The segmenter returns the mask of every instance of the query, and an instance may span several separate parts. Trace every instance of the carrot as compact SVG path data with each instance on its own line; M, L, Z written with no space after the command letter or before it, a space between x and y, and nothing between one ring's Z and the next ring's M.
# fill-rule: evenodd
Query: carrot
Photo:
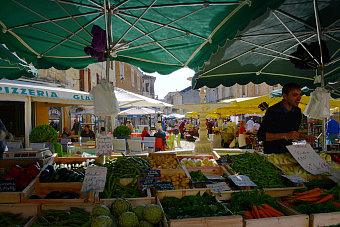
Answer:
M333 195L331 194L329 194L327 195L320 200L314 203L317 204L322 203L327 201L333 198Z
M318 191L322 190L320 188L316 188L311 190L310 190L300 193L293 193L296 195L303 195L308 194Z
M263 203L263 207L272 211L273 212L278 214L282 216L286 216L281 212L279 211L265 203L264 205Z
M268 218L268 216L261 210L257 211L259 212L260 218Z
M246 211L244 214L244 216L248 219L254 219L254 218L250 211Z
M261 209L267 217L272 217L272 214L271 213L267 211L268 210L260 206L258 206L260 211Z
M320 200L321 197L319 196L315 197L305 198L296 198L296 200L306 201L310 202L314 202Z
M294 199L304 199L311 198L319 196L321 196L321 191L316 191L318 192L315 192L305 195L294 197Z
M257 208L254 204L252 208L255 214L255 216L254 217L258 219L260 218L260 216Z
M340 202L332 201L333 204L339 207L340 207Z

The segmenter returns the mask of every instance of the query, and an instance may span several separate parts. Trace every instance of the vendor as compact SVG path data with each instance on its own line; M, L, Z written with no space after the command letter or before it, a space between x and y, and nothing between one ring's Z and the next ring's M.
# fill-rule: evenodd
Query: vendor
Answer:
M63 140L64 139L68 139L72 138L72 134L68 127L64 127L62 135Z
M81 133L81 137L89 137L93 139L95 139L95 135L93 131L89 129L91 128L90 127L89 125L85 125L85 127L83 131Z
M301 86L295 83L289 83L284 85L282 90L283 100L276 104L268 108L262 122L257 134L259 141L263 141L264 149L264 153L268 154L271 153L283 153L288 152L286 146L292 144L292 140L305 139L309 142L315 141L315 137L311 136L306 136L298 132L302 119L301 109L298 107L301 97Z
M141 135L142 138L146 137L150 137L150 134L148 132L148 127L144 127L144 128Z

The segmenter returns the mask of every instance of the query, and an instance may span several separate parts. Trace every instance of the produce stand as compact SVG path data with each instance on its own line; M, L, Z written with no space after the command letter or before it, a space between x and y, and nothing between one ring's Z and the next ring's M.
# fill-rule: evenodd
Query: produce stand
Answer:
M25 227L28 227L32 225L35 219L37 214L40 209L40 205L38 204L0 204L0 213L4 213L3 212L7 213L16 214L21 213L21 214L23 218L27 218L31 217L27 223L26 223Z

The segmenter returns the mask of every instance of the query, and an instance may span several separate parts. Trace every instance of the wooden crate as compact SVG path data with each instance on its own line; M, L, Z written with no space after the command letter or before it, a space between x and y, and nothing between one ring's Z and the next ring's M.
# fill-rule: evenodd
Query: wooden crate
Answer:
M146 191L146 197L132 198L125 198L132 201L136 201L136 204L149 204L151 200L152 201L156 199L155 198L152 193L150 188L147 188ZM117 198L109 198L107 199L99 198L99 192L97 197L96 195L95 198L95 203L106 204L104 205L110 204Z
M189 178L187 179L191 180L191 177L189 173L185 167L184 167L180 169L159 169L161 172L161 176L172 176L178 174L185 176L185 178ZM190 182L189 180L188 185L190 188Z
M340 212L333 212L331 213L325 213L311 214L310 217L310 227L326 226L339 224L340 222Z
M225 174L227 174L227 172L223 166L214 166L216 167L202 168L191 168L185 167L189 173L189 175L191 171L196 171L200 170L203 174L212 174L222 176ZM208 184L210 184L213 182L219 182L217 181L212 180L208 180L205 182L196 182L192 181L192 188L206 188L207 183Z
M293 227L297 226L302 227L309 227L309 216L304 214L300 214L292 208L288 207L283 204L278 202L280 209L286 216L278 217L264 218L258 219L244 220L244 226L247 227L258 227L269 226L282 227L286 227L290 226Z
M91 212L93 207L95 206L95 204L91 204L77 203L63 203L61 204L59 203L55 204L42 204L41 207L41 211L48 210L68 210L72 207L82 208L83 209L87 211L87 212Z
M21 192L22 191L14 192L0 192L0 203L20 203L21 201L22 193L25 191L29 191L30 189L34 184L36 180L39 176L40 174ZM41 171L45 169L49 164L53 163L55 156L55 155L48 158L48 162L45 163L44 166L41 166ZM21 162L23 163L27 163L24 165L28 165L26 167L32 163L33 162L31 159L30 162ZM28 161L30 160L17 160L20 161ZM10 166L14 163L12 162L8 162L12 164ZM0 160L1 161L6 161L4 160ZM9 160L12 161L14 160ZM45 160L47 160L46 158Z
M40 205L38 204L0 204L0 212L7 212L15 214L21 213L23 218L25 218L32 217L24 227L28 227L32 225L36 217L36 216L40 209Z
M57 156L54 160L54 162L59 163L59 162L64 164L79 163L86 162L88 160L95 159L96 163L97 162L99 161L99 157L59 157Z
M242 222L242 216L236 215L227 216L209 217L194 218L184 219L172 220L174 219L167 220L166 216L164 215L163 220L164 227L184 227L182 226L188 227L192 226L193 227L227 227L225 226L232 227L242 227L243 223ZM157 203L162 207L163 213L165 213L161 204L160 201L164 196L181 198L185 196L192 195L196 195L200 191L202 195L205 191L210 192L208 189L204 190L200 189L191 189L187 190L182 190L166 191L162 191L168 193L161 193L161 195L157 196Z
M21 195L21 203L38 203L42 204L51 203L93 203L95 202L97 194L91 191L88 195L84 195L81 191L82 186L83 182L58 182L40 183L38 179L36 179L31 183L33 183L31 187L24 190ZM45 197L49 193L57 190L61 190L59 191L65 192L69 191L71 192L75 192L81 195L79 199L29 199L29 197L33 195L37 195L41 197Z
M0 160L0 168L6 171L7 170L13 165L19 165L24 168L26 168L31 164L34 162L39 162L41 168L42 168L53 160L56 156L57 155L52 155L52 156L42 159L8 159Z

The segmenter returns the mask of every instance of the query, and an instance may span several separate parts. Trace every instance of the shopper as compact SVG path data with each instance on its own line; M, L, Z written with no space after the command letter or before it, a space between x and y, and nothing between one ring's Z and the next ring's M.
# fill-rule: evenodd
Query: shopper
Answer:
M77 119L74 119L74 123L72 128L71 131L73 131L75 135L78 135L79 133L80 128L80 124Z
M89 125L85 125L85 127L83 131L82 131L80 136L83 137L89 137L93 139L95 139L95 135L93 131L91 130Z
M132 125L131 121L127 120L126 122L126 126L127 126L131 129L131 133L135 132L134 131L133 125Z
M292 140L305 139L309 142L313 142L316 138L313 136L306 136L298 132L302 119L301 109L298 107L301 97L301 86L295 83L289 83L284 86L282 90L283 100L276 104L268 108L262 122L258 132L258 137L259 141L263 141L264 147L264 153L268 154L271 153L283 153L288 152L286 146L292 144Z
M330 116L330 118L328 122L327 123L327 127L326 131L327 139L332 143L330 144L335 144L335 139L337 139L339 135L340 129L339 124L334 118L334 116Z
M144 127L144 128L141 135L142 138L146 137L150 137L150 134L148 132L148 127Z

